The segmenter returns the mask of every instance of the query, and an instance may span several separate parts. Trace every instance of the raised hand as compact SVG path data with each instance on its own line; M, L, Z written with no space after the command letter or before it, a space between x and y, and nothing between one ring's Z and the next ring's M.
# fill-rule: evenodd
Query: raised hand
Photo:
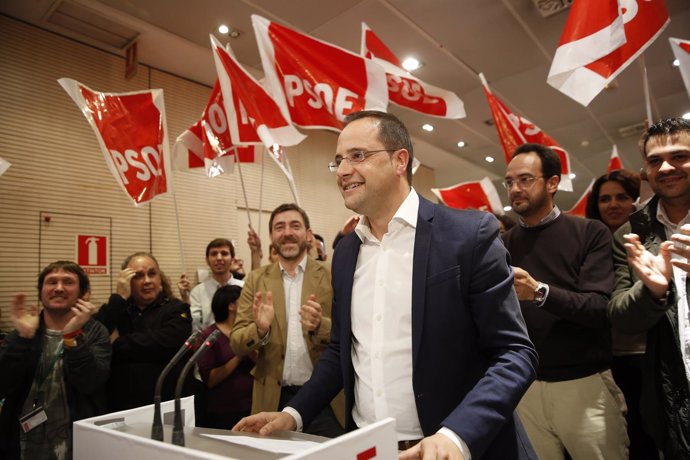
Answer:
M65 326L63 329L63 334L67 334L82 328L83 326L97 310L97 307L90 303L82 299L78 299L73 307L71 307L71 311L74 315Z
M304 329L312 332L318 330L321 322L322 314L322 308L318 302L317 303L315 294L310 294L306 304L302 305L300 309L300 313L301 323Z
M29 339L34 337L39 325L38 307L35 303L28 307L25 305L26 299L26 295L23 293L18 293L13 298L11 306L11 318L13 326L17 331L20 337Z
M180 295L181 300L189 305L190 301L191 283L188 278L186 273L182 273L177 283L177 285Z
M129 268L124 268L120 273L117 280L116 293L125 299L129 298L131 294L131 281L136 273L133 269Z
M665 297L673 273L670 253L673 243L669 241L663 242L660 246L658 255L654 255L645 248L640 241L639 236L635 234L625 234L624 238L626 242L624 245L627 253L627 260L636 277L641 280L654 297L659 299Z
M261 292L257 292L254 297L253 307L252 309L254 321L257 327L257 330L260 337L265 336L268 332L275 315L275 312L272 300L272 295L271 291L267 291L264 300Z

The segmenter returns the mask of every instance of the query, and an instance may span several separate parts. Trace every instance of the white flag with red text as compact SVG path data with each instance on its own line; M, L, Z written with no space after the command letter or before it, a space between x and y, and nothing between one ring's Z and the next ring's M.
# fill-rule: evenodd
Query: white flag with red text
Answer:
M547 79L549 84L581 104L586 106L623 70L653 42L670 21L664 0L578 0L573 3Z
M566 211L566 215L567 214L580 217L586 217L586 205L589 197L591 193L592 187L596 179L592 179L588 187L580 198L570 210Z
M366 24L362 23L361 55L367 58L373 59L385 69L388 88L389 101L398 105L425 114L450 119L462 118L466 116L462 100L453 92L433 86L418 79L405 70L399 60L372 30Z
M208 176L213 177L223 172L232 172L235 161L246 162L255 162L257 157L261 152L260 145L237 146L232 141L223 102L223 98L219 82L216 81L206 106L199 121L179 135L173 148L173 169L178 170L185 170L204 167Z
M569 175L571 171L569 156L564 149L538 127L524 117L519 117L509 110L501 100L491 93L484 76L480 72L479 76L484 88L485 93L504 152L506 164L510 162L511 156L517 147L526 143L535 143L549 147L559 156L561 163L561 179L558 186L559 190L572 191L572 182Z
M669 38L674 56L679 62L679 69L689 97L690 97L690 40L685 40L674 38Z
M231 136L237 144L243 145L261 142L267 148L274 145L291 146L300 143L305 137L290 123L289 118L284 117L275 101L257 81L239 63L229 51L223 48L215 37L210 35L218 78L223 96L224 107L227 115Z
M251 16L261 56L268 91L279 105L284 116L300 127L341 131L346 114L363 110L386 110L388 99L385 72L375 61L364 58L344 49L300 33L256 15Z
M125 93L111 93L97 92L72 79L64 78L57 80L78 106L91 126L95 133L109 169L123 190L136 205L152 200L155 196L164 194L168 191L169 165L170 158L165 110L162 90L158 89Z
M486 177L479 181L475 181L463 182L450 187L440 189L432 188L431 190L446 206L458 209L475 209L488 212L500 214L504 213L501 201L495 187L489 178Z
M615 170L623 169L622 161L618 153L617 146L614 144L613 148L607 169L607 173Z

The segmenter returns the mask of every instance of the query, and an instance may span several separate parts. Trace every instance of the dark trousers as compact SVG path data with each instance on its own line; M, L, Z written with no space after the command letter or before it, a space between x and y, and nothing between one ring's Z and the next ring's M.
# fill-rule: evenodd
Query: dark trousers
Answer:
M303 427L303 432L310 434L331 438L338 437L346 432L339 422L329 404L309 425ZM301 386L285 386L281 388L281 393L278 411L288 406L290 401L298 392Z

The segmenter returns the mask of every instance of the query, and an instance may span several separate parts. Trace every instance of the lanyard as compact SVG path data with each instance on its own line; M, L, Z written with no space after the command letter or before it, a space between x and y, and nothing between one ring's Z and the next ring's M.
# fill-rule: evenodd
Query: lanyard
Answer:
M61 341L46 369L43 365L39 367L40 372L36 376L36 386L40 393L47 378L49 376L58 360L62 357L64 349L63 343Z

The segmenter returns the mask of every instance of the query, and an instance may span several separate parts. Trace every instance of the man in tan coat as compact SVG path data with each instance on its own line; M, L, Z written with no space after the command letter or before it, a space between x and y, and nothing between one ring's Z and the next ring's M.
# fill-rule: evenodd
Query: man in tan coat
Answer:
M281 410L311 376L314 364L328 345L330 337L332 296L331 277L327 267L307 255L311 233L308 216L300 207L294 204L283 204L272 212L269 222L271 240L278 253L278 261L253 271L247 278L239 301L237 316L231 335L231 347L240 356L258 349L259 353L253 373L254 377L252 413ZM335 415L344 418L343 407L341 395L308 426L304 432L331 437L337 436L345 432Z

